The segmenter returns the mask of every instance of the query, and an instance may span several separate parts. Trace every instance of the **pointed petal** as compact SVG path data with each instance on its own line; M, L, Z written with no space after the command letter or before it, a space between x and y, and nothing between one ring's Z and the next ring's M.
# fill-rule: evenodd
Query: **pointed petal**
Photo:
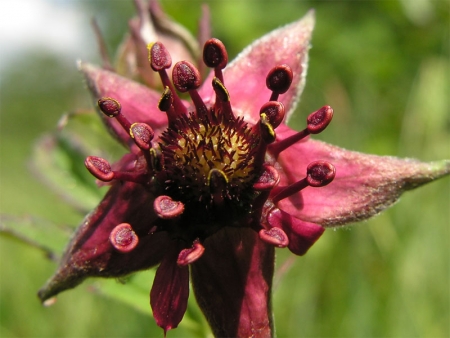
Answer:
M97 105L97 100L103 97L110 97L115 99L120 102L124 116L132 123L137 122L143 122L149 124L157 134L161 133L167 126L167 116L158 109L158 103L161 95L154 91L136 82L132 81L120 76L115 73L101 69L87 63L80 63L79 68L85 77L94 100L94 104ZM100 112L99 114L113 136L117 138L122 144L133 144L129 134L123 128L114 118L109 118Z
M333 182L324 187L318 188L307 187L298 194L282 200L278 204L279 208L294 216L306 221L320 224L324 226L337 226L360 221L373 216L393 204L404 191L410 190L449 174L450 170L450 160L426 163L411 159L403 159L387 156L376 156L347 150L318 141L309 139L303 142L299 142L281 153L278 160L281 178L280 186L294 182L304 177L306 173L306 168L309 163L318 160L328 161L336 167L336 176ZM294 133L288 127L280 127L277 131L277 135L282 138Z
M87 217L78 229L66 250L58 269L38 294L43 301L67 289L75 287L88 277L117 277L126 275L139 270L146 269L159 263L165 253L167 245L170 241L165 232L148 235L151 224L156 217L148 206L152 204L151 197L145 189L133 183L124 183L118 182L113 185L97 208ZM113 228L123 222L131 223L140 240L138 246L132 251L126 254L121 253L114 249L109 240L109 236Z
M225 228L205 241L205 251L202 257L191 266L193 288L198 302L212 329L215 336L220 337L273 337L272 317L270 299L274 263L274 248L259 239L257 233L250 229Z
M322 226L312 223L302 221L279 209L275 209L269 215L267 220L271 226L280 228L285 232L289 239L288 247L293 254L300 255L304 255L309 249L320 237L325 230Z
M285 105L287 117L294 111L305 82L309 49L311 36L314 25L314 11L309 11L302 19L273 31L259 39L243 50L231 64L224 69L224 75L225 85L228 89L235 114L244 115L247 121L255 123L259 120L259 113L261 106L269 100L271 93L266 86L266 76L273 67L283 64L289 65L292 69L294 76L290 89L280 96L280 101ZM205 101L214 101L214 96L211 86L212 74L201 88L201 94Z
M150 302L157 325L164 329L165 333L169 330L176 328L181 321L186 311L189 294L189 268L187 265L183 266L177 266L177 258L180 250L173 244L170 252L165 256L157 270L150 295Z

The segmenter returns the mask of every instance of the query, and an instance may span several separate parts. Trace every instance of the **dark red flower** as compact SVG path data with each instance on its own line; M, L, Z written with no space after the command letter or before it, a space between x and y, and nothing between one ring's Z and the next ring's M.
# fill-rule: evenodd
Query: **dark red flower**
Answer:
M449 173L449 162L423 163L417 161L361 154L309 139L309 135L322 132L332 119L333 109L326 105L306 117L306 128L298 133L287 127L286 121L293 112L305 80L308 49L314 22L314 13L310 12L302 19L266 35L248 47L230 65L224 44L216 39L206 40L202 53L204 64L213 69L204 81L192 61L180 60L173 65L169 47L160 41L149 44L150 66L161 77L162 89L158 92L112 72L82 63L80 68L96 101L105 124L130 151L119 162L111 165L104 159L92 155L85 160L86 167L98 179L112 186L99 205L82 223L69 245L56 273L38 293L43 301L82 282L87 276L118 277L159 264L149 297L157 324L166 331L177 327L187 307L190 273L196 298L216 336L268 337L273 335L270 295L274 265L274 247L287 247L297 255L305 254L327 227L343 225L371 217L395 202L401 193ZM183 100L188 94L190 102Z

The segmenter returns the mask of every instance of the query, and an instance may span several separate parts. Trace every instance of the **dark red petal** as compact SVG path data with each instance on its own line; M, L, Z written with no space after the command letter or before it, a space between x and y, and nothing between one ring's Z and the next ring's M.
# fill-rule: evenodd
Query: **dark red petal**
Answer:
M171 250L163 259L157 270L150 294L150 302L157 325L164 329L165 333L169 330L176 328L181 321L186 311L189 292L189 266L179 266L177 263L178 254L180 250L173 241Z
M146 269L159 263L166 251L167 246L170 241L165 232L148 235L148 230L156 217L152 208L148 207L152 202L152 198L146 190L137 184L117 182L113 185L97 208L87 217L77 230L65 253L58 269L54 275L39 292L39 297L43 301L67 289L73 288L87 278L96 276L107 277L120 277L136 271ZM130 223L139 237L139 243L131 252L124 254L115 249L109 239L111 231L122 222Z
M274 247L260 240L256 232L248 228L237 229L227 227L205 241L205 251L202 257L191 265L193 287L197 301L208 321L216 337L269 337L273 336L272 318L270 300L274 263Z
M297 255L304 255L308 250L320 237L325 230L322 226L312 223L305 222L298 219L279 209L274 209L269 215L267 220L272 227L282 228L288 237L289 241L288 247L290 251Z

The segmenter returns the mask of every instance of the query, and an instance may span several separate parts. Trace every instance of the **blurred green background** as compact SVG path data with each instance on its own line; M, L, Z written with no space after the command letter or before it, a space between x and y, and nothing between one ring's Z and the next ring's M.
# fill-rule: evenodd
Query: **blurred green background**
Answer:
M332 105L336 116L326 131L316 137L349 149L378 154L418 158L425 161L450 158L450 116L449 3L445 1L412 0L394 1L232 1L228 0L192 1L161 1L167 12L195 33L202 3L210 5L214 36L223 40L232 58L253 40L275 28L302 17L310 7L316 9L317 24L313 38L306 87L291 126L300 129L307 114L325 104ZM450 179L446 178L404 195L400 203L376 218L346 229L328 230L305 257L295 257L286 250L278 250L277 269L273 299L278 337L450 337L450 297ZM89 33L89 19L95 16L105 34L110 52L115 50L127 28L127 20L135 13L132 1L35 1L46 4L49 23L64 11L78 14L78 28L85 41L69 47L70 56L57 49L47 50L45 37L28 48L26 44L7 63L1 65L0 157L0 213L24 217L33 216L56 224L74 226L84 217L74 210L30 173L29 162L35 142L42 134L54 130L61 113L92 107L90 99L74 62L80 56L94 63L100 62L95 49L95 36ZM47 308L40 305L35 294L56 267L42 252L6 236L0 236L1 271L0 300L0 337L162 337L163 333L146 312L152 272L137 277L143 296L138 299L141 312L126 304L98 294L95 281L86 283L73 290L59 295L57 304ZM168 337L201 337L209 334L191 296L188 313L180 328L168 333ZM60 19L51 27L51 31L61 33L61 40L72 34ZM26 26L27 6L8 19ZM110 287L121 295L126 295L127 287L113 281ZM44 27L31 27L17 31L17 43L22 36ZM14 1L3 1L3 13Z

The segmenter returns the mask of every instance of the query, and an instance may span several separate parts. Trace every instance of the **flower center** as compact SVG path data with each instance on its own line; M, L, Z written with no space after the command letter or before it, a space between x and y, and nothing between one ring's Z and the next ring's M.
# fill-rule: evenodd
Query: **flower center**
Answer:
M256 177L255 158L255 151L259 141L259 136L253 132L242 119L226 121L223 117L215 116L220 122L212 124L206 116L197 117L192 113L187 116L183 115L174 122L174 126L169 128L162 134L160 145L164 161L165 181L167 192L172 198L188 203L192 201L210 205L214 203L214 197L232 202L238 200L243 191L251 186ZM215 115L215 111L211 109L210 114Z

